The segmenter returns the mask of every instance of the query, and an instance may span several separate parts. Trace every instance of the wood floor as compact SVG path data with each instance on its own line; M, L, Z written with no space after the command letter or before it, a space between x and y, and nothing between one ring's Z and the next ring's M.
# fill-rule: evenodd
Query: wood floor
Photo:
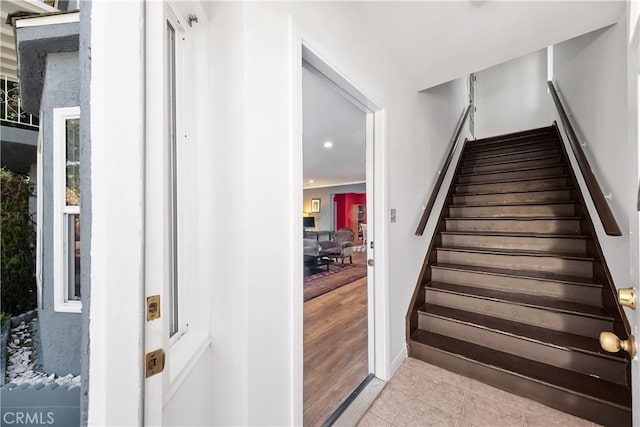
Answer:
M308 301L304 305L304 426L320 426L368 375L367 293L367 281L366 277Z

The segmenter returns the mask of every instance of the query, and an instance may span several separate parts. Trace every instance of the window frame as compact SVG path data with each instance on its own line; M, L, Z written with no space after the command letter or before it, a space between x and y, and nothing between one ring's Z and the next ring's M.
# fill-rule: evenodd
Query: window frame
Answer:
M184 173L182 136L186 134L185 120L186 116L184 95L186 83L184 79L186 74L184 69L186 32L177 12L167 3L165 10L164 22L165 42L165 89L167 94L165 110L166 136L165 146L167 175L166 187L167 205L167 263L169 267L167 296L169 319L168 325L169 345L172 346L188 333L189 327L187 304L187 293L184 270L184 229L180 212L185 212L184 193L182 182L185 178ZM169 25L173 31L173 53L169 56ZM169 72L170 58L173 66L172 74ZM173 108L170 107L173 100Z
M69 276L68 247L69 249L67 222L68 215L80 215L80 206L70 206L66 204L66 124L68 120L80 119L80 106L74 107L53 108L53 161L52 165L53 185L53 241L54 245L53 256L54 311L59 312L80 313L82 309L81 299L69 299Z

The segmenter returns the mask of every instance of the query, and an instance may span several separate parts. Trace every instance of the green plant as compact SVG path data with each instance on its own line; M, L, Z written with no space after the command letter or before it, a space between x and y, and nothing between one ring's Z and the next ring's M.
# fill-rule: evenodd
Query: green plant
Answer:
M32 188L28 177L0 168L0 249L1 277L0 311L11 315L15 315L36 308L35 261L34 263L35 241L34 223L29 214L29 198L32 194Z
M0 328L4 326L6 322L7 322L10 320L11 316L3 312L0 312Z

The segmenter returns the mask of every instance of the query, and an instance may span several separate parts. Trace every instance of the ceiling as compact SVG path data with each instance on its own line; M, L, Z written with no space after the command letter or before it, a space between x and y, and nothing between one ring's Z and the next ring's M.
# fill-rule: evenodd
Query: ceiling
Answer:
M13 80L17 80L17 62L13 27L6 23L8 14L20 11L43 13L56 11L58 10L38 0L2 0L0 17L0 74L5 75Z
M616 22L622 17L627 6L624 1L471 1L427 1L407 2L403 1L359 2L349 2L352 12L372 29L379 46L407 73L411 83L416 90L422 90L524 55Z
M304 166L303 170L304 188L313 188L360 182L364 182L366 178L366 161L365 141L366 119L365 113L342 95L322 76L316 71L303 66L302 80L303 100L303 148ZM334 145L330 148L323 147L328 141Z

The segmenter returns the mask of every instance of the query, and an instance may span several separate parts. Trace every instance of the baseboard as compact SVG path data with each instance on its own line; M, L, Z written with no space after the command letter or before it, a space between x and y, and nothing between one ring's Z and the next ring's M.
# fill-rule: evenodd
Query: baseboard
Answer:
M387 381L391 379L395 373L399 368L407 357L408 357L408 353L406 344L394 358L392 362L390 367L389 378L387 378Z

